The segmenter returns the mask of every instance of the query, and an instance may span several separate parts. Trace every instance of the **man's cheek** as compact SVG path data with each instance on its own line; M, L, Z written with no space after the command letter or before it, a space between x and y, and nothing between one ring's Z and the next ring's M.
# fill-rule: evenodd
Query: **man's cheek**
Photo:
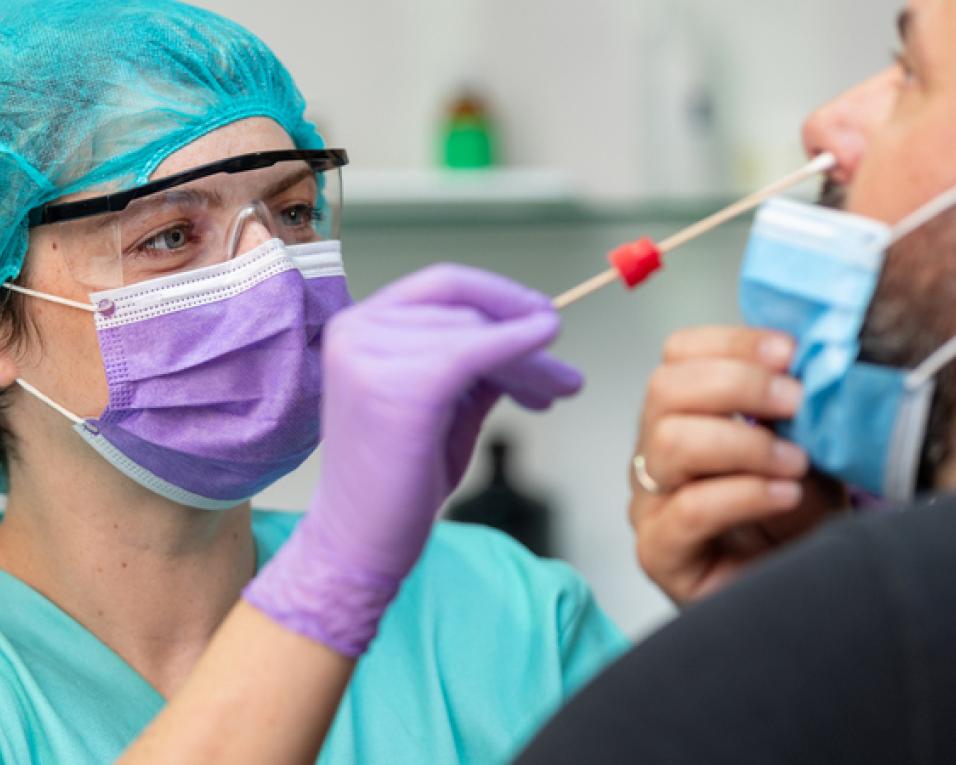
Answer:
M848 192L846 210L894 225L945 188L934 191L929 189L927 166L938 160L926 157L922 149L914 151L914 143L918 141L919 132L909 125L888 125L870 140L865 154Z
M899 168L894 168L891 164L879 162L875 159L869 159L862 163L848 191L845 209L849 212L890 223L894 223L902 217L900 199L892 190L897 182L895 176L899 174Z

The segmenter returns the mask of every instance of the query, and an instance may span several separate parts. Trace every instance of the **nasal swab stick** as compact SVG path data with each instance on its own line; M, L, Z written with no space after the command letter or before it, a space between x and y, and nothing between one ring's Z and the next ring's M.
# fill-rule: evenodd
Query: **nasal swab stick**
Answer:
M753 209L770 198L834 167L836 160L832 154L826 153L818 156L803 168L748 196L720 211L692 225L657 245L651 239L643 239L623 245L612 252L608 257L614 266L553 299L553 306L558 310L562 310L591 294L621 279L631 290L641 283L662 266L661 256L671 252L708 232Z

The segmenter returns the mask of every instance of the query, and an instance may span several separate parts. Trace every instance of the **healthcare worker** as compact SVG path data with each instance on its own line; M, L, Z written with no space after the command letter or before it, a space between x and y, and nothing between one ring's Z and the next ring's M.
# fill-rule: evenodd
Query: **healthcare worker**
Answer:
M218 16L167 0L7 0L0 9L0 228L2 443L9 502L0 529L0 754L1 762L112 762L168 707L128 761L284 762L312 759L323 739L322 762L496 762L506 760L547 714L626 645L577 577L563 564L539 561L495 532L442 524L431 534L434 516L463 473L484 417L502 394L533 410L578 391L579 374L546 353L559 325L546 297L488 273L444 265L406 278L351 308L339 244L341 150L327 149L303 115L304 103L285 69L256 37ZM251 511L249 498L301 464L319 443L325 439L324 466L307 516Z

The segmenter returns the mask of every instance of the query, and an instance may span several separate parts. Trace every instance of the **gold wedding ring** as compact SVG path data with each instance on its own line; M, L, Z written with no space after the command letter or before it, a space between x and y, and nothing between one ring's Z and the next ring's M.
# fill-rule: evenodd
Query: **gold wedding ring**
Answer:
M633 467L638 484L648 493L654 495L659 496L667 493L656 480L648 474L645 456L639 453L633 460Z

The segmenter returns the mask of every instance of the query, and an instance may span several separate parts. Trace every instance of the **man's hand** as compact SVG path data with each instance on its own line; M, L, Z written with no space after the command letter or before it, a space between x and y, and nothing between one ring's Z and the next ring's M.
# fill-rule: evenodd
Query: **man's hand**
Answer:
M784 542L813 528L824 516L845 506L843 487L810 471L805 452L753 421L789 420L798 410L802 396L801 384L786 374L795 349L792 340L777 333L747 328L704 327L678 332L666 343L663 362L650 381L636 454L644 456L647 474L658 484L661 493L650 493L632 477L633 496L629 512L637 533L637 555L647 574L678 604L706 595L724 584L755 559Z

